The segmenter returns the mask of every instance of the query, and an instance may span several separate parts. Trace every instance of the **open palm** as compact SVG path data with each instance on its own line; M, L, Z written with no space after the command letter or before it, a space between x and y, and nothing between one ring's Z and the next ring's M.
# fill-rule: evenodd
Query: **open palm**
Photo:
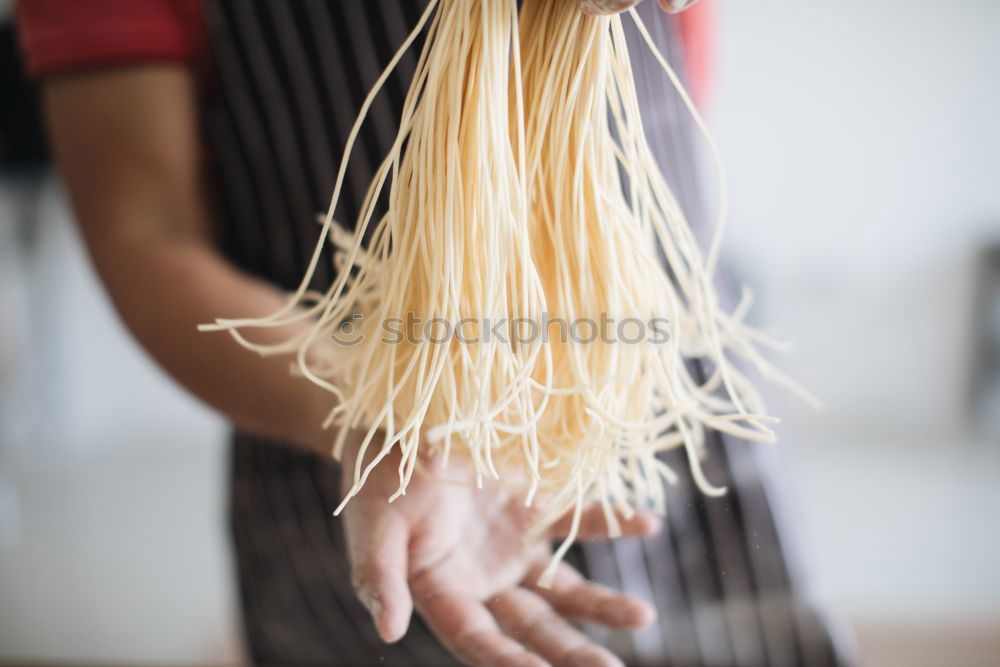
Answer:
M655 611L645 602L584 580L570 565L561 564L550 589L540 588L535 584L551 553L546 539L528 543L524 537L531 516L522 503L496 488L476 489L443 481L427 475L415 474L405 495L390 504L385 501L398 487L397 467L389 458L377 466L359 494L352 499L343 512L355 590L372 615L381 638L390 643L404 636L414 607L440 640L459 660L475 666L598 665L621 665L619 660L571 625L570 620L582 620L619 628L642 627L654 621ZM623 535L648 535L659 529L657 517L642 512L621 521ZM605 517L596 510L584 513L580 534L581 539L606 538ZM568 519L554 527L553 538L568 526ZM343 475L348 486L351 474Z

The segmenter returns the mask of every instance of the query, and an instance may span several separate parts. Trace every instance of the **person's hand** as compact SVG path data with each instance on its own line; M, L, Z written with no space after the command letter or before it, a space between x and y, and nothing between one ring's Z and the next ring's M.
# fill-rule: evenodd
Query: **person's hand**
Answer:
M641 0L579 0L581 8L585 13L596 16L619 13L637 5ZM668 13L677 13L693 5L698 0L657 0L660 7Z
M546 540L527 545L524 536L530 517L520 498L511 498L496 489L479 490L415 472L406 493L391 504L386 501L398 488L398 456L389 456L374 469L360 492L348 502L343 512L354 588L372 616L379 634L387 643L399 640L406 632L414 607L444 645L460 660L473 666L514 667L548 665L622 665L612 653L597 645L570 624L569 620L581 620L617 628L641 628L655 621L655 609L648 603L587 581L569 565L561 563L550 590L535 585L551 554ZM628 520L619 516L623 535L649 535L660 529L657 516L640 511ZM580 539L606 538L606 523L601 511L584 512L580 529ZM345 452L342 485L345 494L353 481L353 460ZM567 532L569 519L556 524L550 537ZM453 464L448 474L456 475Z

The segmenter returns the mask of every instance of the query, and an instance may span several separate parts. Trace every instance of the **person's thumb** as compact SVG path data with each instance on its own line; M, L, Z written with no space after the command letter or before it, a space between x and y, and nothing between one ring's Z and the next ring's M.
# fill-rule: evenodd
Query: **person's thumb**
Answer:
M349 535L352 581L356 593L371 615L379 635L387 644L397 641L405 635L413 609L412 599L407 580L408 568L407 547L409 530L402 520L385 519L356 527L365 532L361 535Z
M688 8L697 2L697 0L658 0L658 3L663 10L669 13L678 13Z
M614 14L622 12L636 4L641 0L579 0L579 4L582 11L586 14L593 16L598 16Z

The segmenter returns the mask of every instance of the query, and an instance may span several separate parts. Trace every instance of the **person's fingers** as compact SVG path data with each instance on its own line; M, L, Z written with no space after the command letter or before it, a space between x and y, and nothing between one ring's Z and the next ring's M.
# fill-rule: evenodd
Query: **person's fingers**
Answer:
M351 562L352 582L357 595L371 615L381 639L389 643L397 641L406 633L413 608L408 582L407 552L409 533L407 526L399 519L386 518L362 525L348 524L348 540Z
M527 649L523 645L503 634L494 617L481 602L473 598L454 593L417 593L416 598L418 611L444 646L461 661L474 667L547 667L549 663Z
M640 0L579 0L581 10L588 15L599 16L620 13L638 4ZM669 13L678 13L695 4L698 0L657 0L660 8Z
M637 4L640 0L579 0L581 10L586 14L593 16L597 16L613 14L622 12Z
M606 649L596 644L556 613L544 599L524 588L516 587L503 592L488 601L487 606L504 632L535 652L556 667L584 666L593 667L623 667L622 662Z
M656 533L660 530L662 522L656 514L647 510L636 510L630 518L616 510L615 515L618 521L621 537L638 536L648 536ZM606 539L610 537L610 528L602 508L596 506L587 509L582 514L577 539L582 540L589 540ZM555 539L562 538L569 534L573 520L572 513L568 513L549 528L549 536Z
M669 13L678 13L688 8L699 0L658 0L659 7Z
M538 587L537 582L545 563L539 563L528 574L523 584L546 600L556 611L567 618L596 623L615 628L641 628L652 624L656 618L656 610L652 605L636 597L624 594L602 585L588 582L572 567L564 563L559 565L550 588Z

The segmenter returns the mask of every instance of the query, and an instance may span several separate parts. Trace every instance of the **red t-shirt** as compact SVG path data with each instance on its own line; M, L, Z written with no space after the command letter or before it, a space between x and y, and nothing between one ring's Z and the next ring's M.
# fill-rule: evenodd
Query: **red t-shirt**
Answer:
M56 74L105 67L160 62L182 63L190 66L203 77L211 71L202 0L20 0L16 3L19 32L29 74L36 78ZM709 0L704 0L677 16L687 59L688 71L696 97L701 98L708 80L710 64L711 8Z
M37 77L105 67L159 62L186 63L202 74L210 71L202 0L20 0L16 3L18 29L29 75Z

